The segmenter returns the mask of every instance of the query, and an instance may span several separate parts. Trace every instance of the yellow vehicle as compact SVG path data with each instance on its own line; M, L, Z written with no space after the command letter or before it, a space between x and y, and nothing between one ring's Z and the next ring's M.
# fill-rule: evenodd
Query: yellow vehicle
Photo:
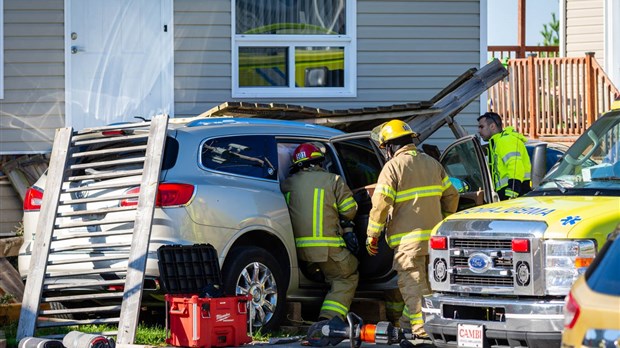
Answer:
M620 224L616 229L584 276L581 276L573 286L567 298L564 310L565 318L565 326L562 336L562 347L568 348L575 347L620 347L620 273L617 268L620 264Z
M596 121L567 151L563 157L543 179L539 186L524 197L466 209L450 216L436 226L430 241L429 277L433 294L426 297L423 306L425 329L437 346L549 347L559 347L564 323L563 307L571 286L593 261L609 234L620 222L620 103L615 103L615 107ZM481 195L487 197L492 188L486 183L473 182L480 179L468 174L462 164L455 160L453 165L443 164L449 174L461 187L478 187Z

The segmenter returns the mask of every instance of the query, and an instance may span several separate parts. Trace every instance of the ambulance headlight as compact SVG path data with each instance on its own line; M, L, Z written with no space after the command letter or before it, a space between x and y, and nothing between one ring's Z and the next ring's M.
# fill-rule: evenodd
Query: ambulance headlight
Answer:
M578 240L574 241L570 240L549 240L544 242L545 250L545 277L547 294L554 295L567 295L573 283L575 282L579 275L583 274L594 258L596 253L596 247L594 241L590 240Z

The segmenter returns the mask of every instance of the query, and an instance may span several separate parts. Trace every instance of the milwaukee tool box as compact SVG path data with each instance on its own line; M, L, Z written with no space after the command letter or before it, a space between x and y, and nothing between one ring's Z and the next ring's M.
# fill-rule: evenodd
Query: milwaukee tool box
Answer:
M158 249L159 269L162 286L166 293L165 297L166 305L166 343L175 346L208 348L215 347L237 346L253 341L247 333L247 324L248 318L247 307L250 296L225 296L222 290L221 276L217 253L214 247L209 244L196 244L194 245L170 245L162 246Z
M247 333L247 303L250 297L244 296L209 298L201 298L196 295L189 297L165 294L167 318L167 334L166 343L174 346L210 348L215 347L238 346L253 341Z
M203 296L205 292L213 291L221 288L222 285L220 268L216 250L211 244L195 244L193 245L165 245L158 248L158 265L162 286L166 293L178 295L182 294L187 295L199 295ZM209 297L214 297L213 293Z

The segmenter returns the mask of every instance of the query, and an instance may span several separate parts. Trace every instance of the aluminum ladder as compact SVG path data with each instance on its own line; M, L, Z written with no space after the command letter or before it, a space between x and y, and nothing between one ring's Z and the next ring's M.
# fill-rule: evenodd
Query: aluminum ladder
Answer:
M28 274L16 339L35 336L37 329L90 324L118 325L118 330L102 333L117 336L117 344L133 344L137 328L149 242L168 123L168 115L156 115L151 121L85 129L75 133L71 128L57 129L52 151ZM110 197L96 193L108 189L128 189L140 186L139 193ZM82 300L105 300L106 305L86 307ZM72 272L53 271L55 265L71 266L80 270ZM118 255L104 256L102 252L111 248L126 250ZM117 203L122 199L137 199L137 204L124 206ZM103 209L85 209L85 204L108 204ZM89 243L70 245L75 238L87 238ZM70 303L71 307L55 309L57 303ZM80 315L95 318L73 319ZM101 229L104 225L116 227ZM74 280L81 275L84 279Z

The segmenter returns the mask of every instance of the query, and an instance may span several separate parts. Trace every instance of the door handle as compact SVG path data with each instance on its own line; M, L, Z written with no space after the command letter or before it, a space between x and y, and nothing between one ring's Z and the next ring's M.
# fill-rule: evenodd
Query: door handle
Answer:
M79 52L83 52L84 50L84 49L77 46L71 46L71 53L74 54L78 53Z

